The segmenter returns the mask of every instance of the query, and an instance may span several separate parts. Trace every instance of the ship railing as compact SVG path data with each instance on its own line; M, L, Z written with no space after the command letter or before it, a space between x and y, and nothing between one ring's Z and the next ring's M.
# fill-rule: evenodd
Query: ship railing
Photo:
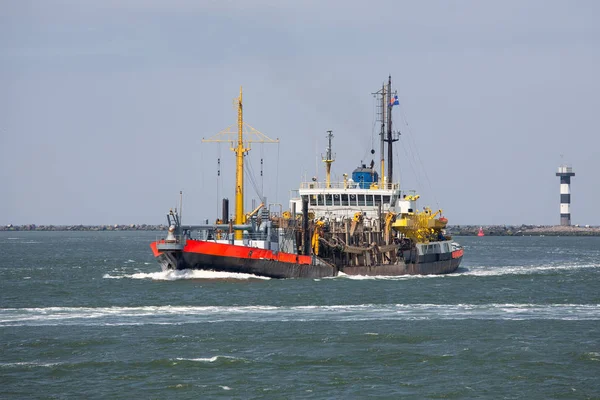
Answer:
M189 239L203 240L207 241L224 240L229 239L234 237L234 233L230 233L226 231L219 230L215 230L205 235L192 235L190 238L185 235L175 235L175 240L166 240L166 235L156 236L155 238L155 242L160 245L171 244L185 245L188 238ZM267 232L245 232L242 239L253 240L267 240Z
M234 233L222 232L216 232L216 233L205 236L196 237L192 237L192 239L212 242L217 241L227 240L232 241L237 240ZM267 240L267 237L266 233L260 232L255 232L253 233L244 233L242 240L254 240L256 241Z
M573 172L573 168L571 166L565 165L561 165L558 170L559 173L571 173Z
M183 243L184 245L186 239L185 235L175 235L175 240L167 240L165 235L155 236L155 242L159 244L163 244L174 243L179 244Z
M158 251L179 251L183 249L186 243L186 238L181 235L176 235L174 240L168 240L164 237L156 237L156 247Z
M328 186L326 182L311 181L309 182L300 182L300 189L357 189L361 188L359 182L331 182ZM396 190L400 188L399 183L387 183L385 184L378 184L376 188L379 189Z

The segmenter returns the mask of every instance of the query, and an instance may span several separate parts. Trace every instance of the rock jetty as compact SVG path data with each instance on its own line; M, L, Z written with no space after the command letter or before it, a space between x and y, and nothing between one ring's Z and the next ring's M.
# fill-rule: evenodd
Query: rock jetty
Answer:
M157 225L137 224L121 225L117 224L113 225L37 225L33 224L21 225L15 225L9 224L4 226L0 226L0 231L167 231L167 225Z
M480 228L483 228L484 236L600 236L600 227L582 226L553 226L549 225L545 226L539 225L455 225L447 227L447 234L458 236L477 236Z
M562 226L520 225L453 225L447 227L447 233L456 236L477 236L481 226L486 236L596 236L600 236L600 227L582 226ZM166 231L168 227L165 225L134 224L124 225L117 224L113 225L37 225L33 224L21 225L10 225L0 226L0 231Z

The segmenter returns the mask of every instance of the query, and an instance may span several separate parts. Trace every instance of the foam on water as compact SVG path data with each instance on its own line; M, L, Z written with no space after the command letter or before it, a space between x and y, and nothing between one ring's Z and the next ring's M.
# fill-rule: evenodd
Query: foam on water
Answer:
M241 360L239 358L228 356L222 356L218 355L213 357L205 358L177 358L174 360L181 361L186 361L199 362L212 363L218 360L219 359L224 359L233 361L237 360Z
M447 276L490 276L513 275L519 275L540 274L565 271L570 271L586 269L600 268L600 264L557 264L555 265L538 265L516 266L492 267L487 267L483 266L477 267L472 267L467 271L460 273L452 274Z
M367 275L349 275L341 273L336 277L340 278L354 280L399 280L422 279L427 279L444 277L450 275L404 275L396 276L374 275L369 276Z
M0 368L11 368L24 366L25 367L52 367L63 364L64 363L53 363L31 362L14 362L12 363L8 362L0 362Z
M446 278L454 278L467 276L490 277L508 275L521 275L542 274L556 272L600 268L600 264L558 264L556 265L539 265L517 266L484 266L462 267L457 272L449 274L429 275L412 275L390 276L383 276L377 275L373 276L359 275L349 275L341 273L337 276L340 278L355 280L400 280L423 279Z
M176 358L177 361L192 361L203 362L207 362L211 363L217 361L217 359L220 357L218 356L212 356L214 357L206 358Z
M507 275L520 275L541 274L564 271L572 271L584 269L589 269L600 268L600 264L595 263L593 264L570 264L510 266L479 266L461 267L457 272L449 274L431 275L412 275L390 276L377 275L373 276L359 275L348 275L341 272L335 277L328 277L324 279L374 280L395 280L399 281L417 279L429 279L452 278L469 276L484 277L491 277ZM168 281L174 281L184 279L237 279L241 280L256 279L270 280L271 278L249 274L225 272L202 270L170 270L145 273L141 272L130 274L116 275L104 274L102 278L109 279L121 279L125 278L134 279L146 279ZM134 260L128 260L124 263L129 263L134 262ZM317 282L322 279L313 279Z
M167 271L161 271L146 273L141 272L132 274L116 275L105 274L102 278L109 279L121 279L125 278L134 279L148 279L155 280L172 281L184 279L241 279L239 280L256 279L268 280L271 278L249 274L200 270L169 270Z
M514 303L502 304L382 304L290 306L154 306L132 307L59 307L37 308L0 308L0 326L43 326L66 325L107 326L132 325L177 325L184 324L236 322L242 321L256 323L293 321L365 321L388 320L435 320L446 319L450 320L471 319L510 320L600 320L600 304L547 304L543 305Z

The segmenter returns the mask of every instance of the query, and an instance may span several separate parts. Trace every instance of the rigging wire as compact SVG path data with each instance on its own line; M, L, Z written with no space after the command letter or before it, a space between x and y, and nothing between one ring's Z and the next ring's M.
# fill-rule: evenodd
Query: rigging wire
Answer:
M414 161L411 157L410 155L410 151L406 149L405 141L401 139L400 142L402 145L402 147L410 168L414 176L415 176L417 180L416 183L418 192L422 192L421 180L419 179L419 175L415 169L415 165Z
M204 149L201 141L199 146L200 154L200 158L201 162L200 169L200 180L201 180L200 184L200 188L203 188L205 184L205 171L204 164L205 160L204 153Z
M280 144L281 143L277 142L277 155L276 174L275 193L275 203L278 203L278 187L279 175L280 151Z
M263 172L264 162L263 164L264 156L264 143L261 143L261 169L260 173L261 181L261 193L265 194L264 193L264 177Z
M256 179L255 173L251 162L245 158L244 159L244 163L246 167L245 169L244 167L246 177L247 177L260 200L264 203L265 199Z
M368 159L369 155L373 158L375 154L374 147L374 142L375 130L378 122L377 115L377 105L378 101L376 95L374 95L372 105L373 103L373 113L371 139L370 137L371 144L370 149L366 148L362 158L363 163L368 164Z
M394 151L395 161L394 165L397 166L398 176L397 181L400 185L400 188L402 188L403 180L404 169L400 166L400 163L401 159L399 153L398 146L394 146ZM400 136L399 136L399 142L400 140Z
M222 191L222 186L221 167L220 163L221 157L221 144L217 142L218 151L217 156L218 164L216 181L216 195L217 193L216 200L216 204L217 214L215 215L220 215L220 203L219 205L220 194Z
M412 140L413 147L410 152L414 155L413 156L422 170L427 184L438 209L440 208L439 203L434 191L426 169L419 152L414 137L412 130L404 116L406 114L402 108L402 120L409 134L408 143L410 148ZM416 158L414 157L416 153Z

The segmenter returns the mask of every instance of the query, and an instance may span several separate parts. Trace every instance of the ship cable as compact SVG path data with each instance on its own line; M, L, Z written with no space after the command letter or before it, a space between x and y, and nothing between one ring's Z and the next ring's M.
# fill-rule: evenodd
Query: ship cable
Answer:
M278 141L277 146L277 155L276 174L275 193L275 203L278 203L278 184L279 180L280 160L280 146Z
M223 180L221 172L221 144L217 143L218 147L217 160L217 170L216 195L217 211L216 215L221 215L220 208L221 204L220 193L222 193Z
M252 165L248 160L247 158L244 158L244 163L246 168L244 168L246 177L248 178L261 202L264 203L265 199L256 179Z
M260 172L261 182L261 193L264 193L264 176L263 172L264 162L263 164L264 158L264 143L261 143L260 155L261 157L261 168Z
M405 117L405 112L400 103L401 116L402 120L409 134L408 143L409 147L411 147L411 140L413 144L411 151L414 159L414 154L417 154L415 159L418 163L423 172L428 186L431 194L432 195L438 209L440 208L439 203L432 186L426 169L423 163L418 150L411 127L410 127L406 118Z
M375 153L374 146L375 130L378 123L377 111L377 107L378 101L374 95L373 97L374 99L373 104L374 112L372 113L373 117L372 126L370 149L370 151L366 149L362 159L367 163L368 153L372 155L376 154Z

